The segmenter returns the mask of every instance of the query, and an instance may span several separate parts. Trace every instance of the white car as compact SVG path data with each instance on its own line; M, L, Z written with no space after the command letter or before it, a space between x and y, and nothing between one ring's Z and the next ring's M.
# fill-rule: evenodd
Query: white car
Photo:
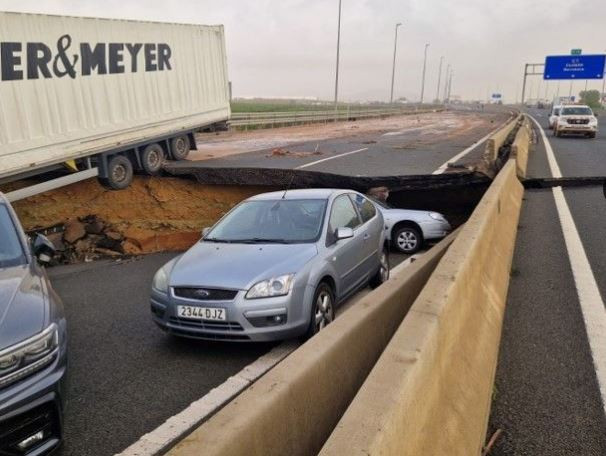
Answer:
M549 129L553 129L559 117L562 106L560 105L554 105L550 114L548 122L549 122Z
M553 132L554 136L558 137L567 134L580 134L592 138L596 137L598 129L598 121L591 108L585 105L563 105L557 120L554 125Z
M419 251L422 247L425 241L430 241L442 239L452 231L451 225L441 213L429 211L401 209L395 208L380 200L371 197L383 215L385 226L385 237L398 252L406 254L413 254Z

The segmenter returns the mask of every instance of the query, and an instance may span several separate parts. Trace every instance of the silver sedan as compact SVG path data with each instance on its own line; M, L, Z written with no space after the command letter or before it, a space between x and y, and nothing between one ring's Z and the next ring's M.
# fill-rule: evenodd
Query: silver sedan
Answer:
M385 223L386 237L397 251L407 254L412 254L418 252L422 247L425 241L439 240L445 237L452 229L449 223L442 214L436 212L417 210L400 209L395 208L384 202L377 199L371 198L375 203L383 215Z
M311 189L262 194L249 199L235 207L212 228L204 231L203 239L185 253L169 262L158 271L153 280L151 295L152 319L164 330L174 335L193 338L238 341L265 341L312 336L333 321L337 305L366 285L378 286L390 278L383 215L369 199L360 193L344 190Z

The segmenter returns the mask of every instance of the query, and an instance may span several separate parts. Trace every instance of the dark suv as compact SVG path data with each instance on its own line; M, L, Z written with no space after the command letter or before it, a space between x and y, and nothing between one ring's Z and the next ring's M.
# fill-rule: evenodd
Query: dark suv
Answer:
M43 236L37 236L31 245L10 205L0 192L0 456L29 456L47 454L59 446L62 436L62 401L61 386L67 363L66 323L62 303L52 288L44 270L39 264L50 261L54 251L52 244Z

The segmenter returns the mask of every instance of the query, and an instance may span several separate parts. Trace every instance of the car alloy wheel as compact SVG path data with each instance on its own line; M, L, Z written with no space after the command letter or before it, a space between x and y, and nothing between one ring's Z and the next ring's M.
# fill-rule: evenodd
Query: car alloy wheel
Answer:
M331 295L328 290L321 290L316 299L314 317L315 333L316 333L323 329L334 320L334 308Z
M419 243L419 239L417 233L413 230L405 229L407 230L400 231L396 240L397 245L401 251L408 253L416 251Z

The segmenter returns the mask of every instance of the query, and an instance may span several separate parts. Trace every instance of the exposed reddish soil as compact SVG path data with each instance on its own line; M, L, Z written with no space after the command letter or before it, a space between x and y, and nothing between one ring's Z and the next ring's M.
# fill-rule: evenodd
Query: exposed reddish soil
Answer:
M65 241L68 251L74 251L69 246L81 242L79 247L71 260L87 259L117 253L135 254L187 249L198 240L202 229L213 224L234 205L251 196L269 190L263 187L233 186L205 186L193 181L176 178L136 177L132 185L124 191L112 191L105 189L94 178L14 203L14 207L26 231L42 230L52 228L50 232L62 233L62 239L54 239ZM107 238L108 232L117 242L114 248ZM97 223L103 225L97 231L95 227ZM87 246L81 241L91 241ZM106 246L98 246L99 241Z

